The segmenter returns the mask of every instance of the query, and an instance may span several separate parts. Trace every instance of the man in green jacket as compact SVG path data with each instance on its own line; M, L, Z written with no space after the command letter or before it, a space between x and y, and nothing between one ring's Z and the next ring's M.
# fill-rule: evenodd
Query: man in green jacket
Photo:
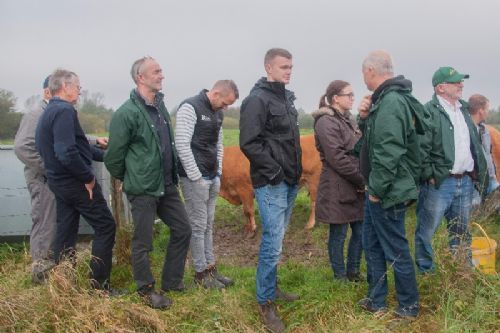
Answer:
M185 289L182 282L186 258L189 246L191 231L186 211L178 190L177 158L170 118L163 101L162 87L163 73L158 63L152 57L144 57L134 62L131 71L132 77L137 86L131 93L129 98L113 115L110 128L108 149L104 158L105 164L111 175L123 182L123 189L130 203L134 222L134 232L132 240L132 259L133 273L139 293L151 307L163 309L171 306L171 300L156 292L154 287L155 281L151 271L148 254L152 249L154 221L157 215L170 227L170 238L162 274L161 289L164 291Z
M369 285L367 297L357 302L361 307L370 312L386 311L386 297L388 292L387 279L387 263L393 267L398 305L395 314L401 318L416 317L419 310L419 297L413 263L405 230L405 215L408 205L417 199L421 164L419 150L419 139L417 134L423 134L428 126L424 108L411 94L412 86L411 82L402 76L394 76L391 56L385 51L374 51L369 54L363 63L362 71L366 86L373 94L364 98L360 106L360 127L363 131L363 142L360 154L361 172L367 184L367 190L362 240L367 264L367 278Z
M488 179L485 159L479 139L477 130L468 111L468 104L462 100L463 80L469 78L469 74L462 74L451 67L441 67L433 75L432 82L435 93L432 98L425 106L426 110L430 113L432 121L432 129L422 140L422 156L423 160L422 185L417 208L417 225L415 233L415 256L416 264L420 272L425 273L436 269L433 261L432 238L443 217L446 217L449 240L449 246L455 255L465 251L466 259L471 263L470 243L471 239L468 226L472 203L473 187L475 181L481 194L488 185Z

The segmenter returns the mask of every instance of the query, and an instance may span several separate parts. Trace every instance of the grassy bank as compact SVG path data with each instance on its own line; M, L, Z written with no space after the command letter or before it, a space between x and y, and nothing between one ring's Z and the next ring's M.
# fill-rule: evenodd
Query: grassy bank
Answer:
M216 252L221 272L236 279L236 285L221 292L204 290L194 287L192 281L193 272L188 261L185 281L189 288L187 292L170 294L174 301L173 307L166 311L156 311L144 306L134 292L135 288L129 264L115 264L112 273L113 286L131 291L128 295L111 299L88 291L87 281L89 252L86 245L81 249L76 271L64 266L54 271L47 285L35 286L30 283L30 260L27 244L0 245L0 332L264 332L255 304L255 265L258 248L258 236L252 239L246 238L242 229L244 222L240 207L234 207L219 198L216 216ZM308 215L308 196L303 190L298 198L291 225L285 240L283 261L279 271L282 288L301 294L301 300L291 303L280 303L279 307L290 332L496 332L498 328L499 278L465 270L451 260L446 252L446 237L444 228L440 229L435 239L437 263L441 269L434 275L418 277L422 310L417 320L410 323L396 322L392 314L378 318L359 309L355 303L366 294L367 283L356 284L333 281L326 252L327 227L319 224L310 232L304 232L303 227ZM158 223L156 227L155 248L151 255L155 276L159 279L164 252L169 235L167 228ZM492 237L499 239L499 218L482 222ZM408 215L408 234L411 244L415 221L413 208ZM390 309L395 307L393 276L389 274L390 294L388 298Z

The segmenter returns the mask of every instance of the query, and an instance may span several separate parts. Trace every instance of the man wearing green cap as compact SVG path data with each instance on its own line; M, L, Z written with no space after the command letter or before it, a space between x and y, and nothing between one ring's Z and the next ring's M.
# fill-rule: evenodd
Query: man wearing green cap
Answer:
M462 74L451 67L441 67L433 75L432 82L435 93L432 98L425 106L426 110L430 113L432 130L423 137L421 141L423 165L422 178L423 183L421 187L417 209L417 225L415 233L415 258L417 267L422 274L436 269L433 262L432 238L443 217L446 218L449 237L449 245L453 254L457 256L463 250L469 263L471 262L470 243L471 239L468 226L472 203L473 183L475 183L481 194L487 186L488 180L486 170L486 161L478 137L477 130L468 111L468 104L462 100L463 80L469 78L469 74Z

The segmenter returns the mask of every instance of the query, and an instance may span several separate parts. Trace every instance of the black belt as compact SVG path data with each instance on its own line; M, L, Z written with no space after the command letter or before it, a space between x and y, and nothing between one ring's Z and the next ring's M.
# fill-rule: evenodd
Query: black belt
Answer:
M465 173L458 174L454 174L450 173L450 177L452 177L456 179L461 179L466 176L468 176L472 177L472 173L470 172L463 172Z

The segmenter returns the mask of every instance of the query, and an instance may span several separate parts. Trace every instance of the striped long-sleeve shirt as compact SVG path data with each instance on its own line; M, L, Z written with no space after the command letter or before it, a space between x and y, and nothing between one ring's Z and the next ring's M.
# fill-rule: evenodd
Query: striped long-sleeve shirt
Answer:
M175 144L179 158L186 173L188 178L193 181L197 180L202 177L202 175L196 163L191 147L191 142L197 120L196 112L191 104L185 103L178 108L176 119ZM218 169L217 174L222 176L223 145L223 132L221 127L219 133L217 147L217 155Z

